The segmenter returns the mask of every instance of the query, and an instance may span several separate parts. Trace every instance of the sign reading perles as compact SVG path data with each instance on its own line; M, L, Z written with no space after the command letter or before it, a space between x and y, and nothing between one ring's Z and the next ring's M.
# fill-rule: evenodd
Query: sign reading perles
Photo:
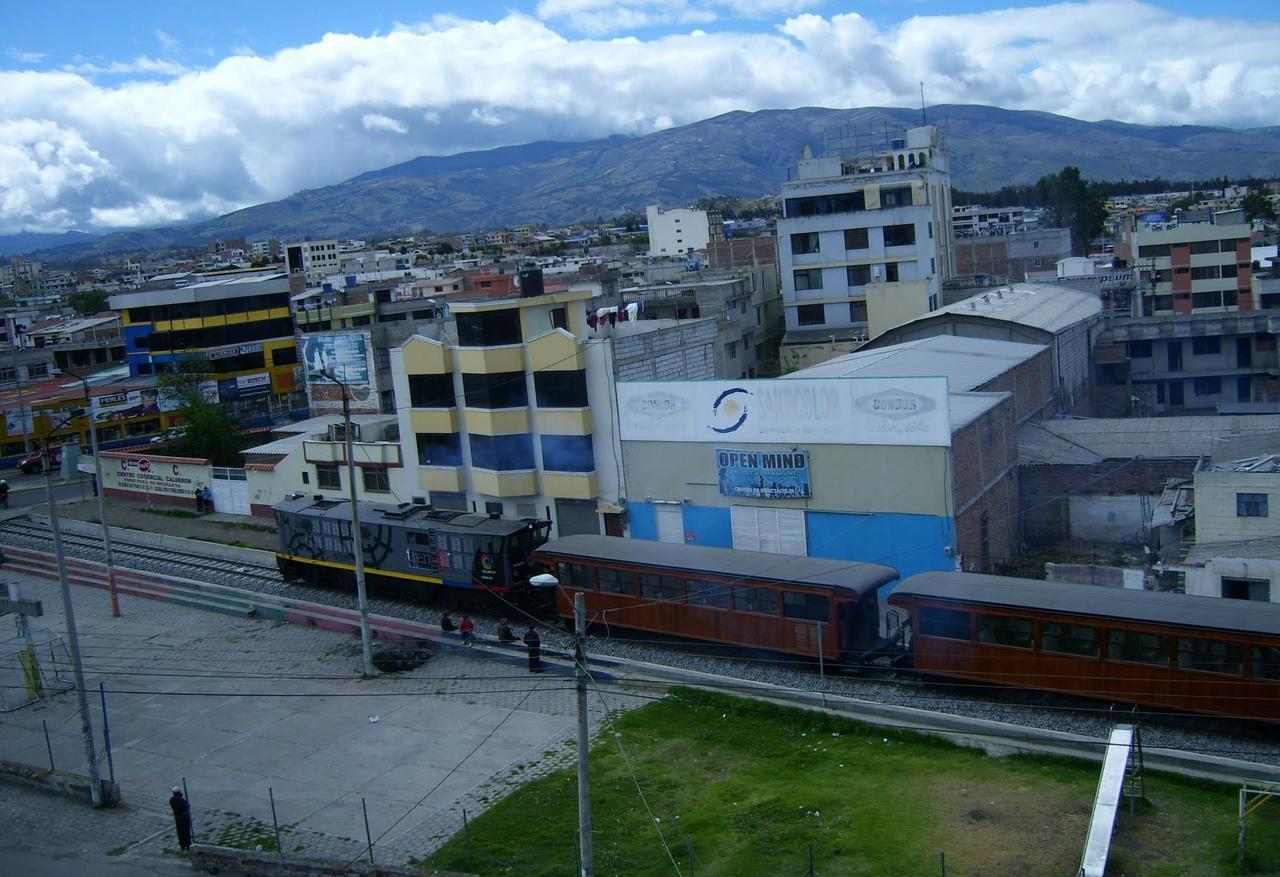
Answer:
M620 437L625 441L782 443L882 445L950 446L951 435L946 377L865 378L851 377L695 382L618 382Z
M753 451L717 448L716 455L719 491L722 495L758 498L807 498L811 496L809 454L803 450L780 451Z

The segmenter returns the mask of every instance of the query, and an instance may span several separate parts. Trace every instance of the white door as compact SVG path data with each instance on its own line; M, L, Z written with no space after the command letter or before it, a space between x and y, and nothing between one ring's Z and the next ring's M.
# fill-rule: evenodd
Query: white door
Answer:
M807 555L807 537L804 510L794 509L743 506L731 506L732 535L734 548L780 554Z
M684 544L683 506L675 504L656 504L655 509L658 539L661 542Z
M213 511L221 513L247 515L251 514L247 480L243 469L237 468L213 467L210 485L213 503Z

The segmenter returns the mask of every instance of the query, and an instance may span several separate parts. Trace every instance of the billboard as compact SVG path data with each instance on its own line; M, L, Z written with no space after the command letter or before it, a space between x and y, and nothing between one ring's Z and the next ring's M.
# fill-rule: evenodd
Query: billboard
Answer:
M618 382L620 437L625 441L782 443L950 446L949 410L946 377L873 378L828 378L688 382Z
M306 378L310 405L313 410L336 411L342 408L342 391L337 381L349 386L353 411L379 411L372 339L369 332L339 332L304 336L302 343L303 368Z
M718 448L715 451L720 494L727 496L762 498L811 498L809 455L805 450L767 451Z
M102 394L91 397L92 409L95 422L122 420L176 410L178 406L178 400L163 395L158 388L142 388L144 389Z
M180 462L170 458L155 459L145 455L129 455L116 458L105 458L102 465L104 487L109 491L127 491L139 494L193 498L195 487L208 483L209 471L208 463Z

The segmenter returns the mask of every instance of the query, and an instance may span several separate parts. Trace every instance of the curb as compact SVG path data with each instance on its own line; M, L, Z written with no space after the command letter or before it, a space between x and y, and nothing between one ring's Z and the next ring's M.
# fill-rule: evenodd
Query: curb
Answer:
M90 803L92 798L89 778L78 774L41 768L0 759L0 778L76 800L80 803ZM103 795L104 807L116 807L122 802L119 784L101 778L100 783Z

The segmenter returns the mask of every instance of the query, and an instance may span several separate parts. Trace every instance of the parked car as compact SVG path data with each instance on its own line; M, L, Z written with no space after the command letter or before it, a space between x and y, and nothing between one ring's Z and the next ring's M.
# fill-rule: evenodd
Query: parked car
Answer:
M173 442L181 439L185 437L187 433L187 426L176 426L168 429L162 434L154 436L150 439L150 444L163 444Z
M19 462L19 469L25 474L31 474L43 472L43 452L35 451L23 457ZM62 452L60 447L49 448L49 464L54 467L61 465Z

